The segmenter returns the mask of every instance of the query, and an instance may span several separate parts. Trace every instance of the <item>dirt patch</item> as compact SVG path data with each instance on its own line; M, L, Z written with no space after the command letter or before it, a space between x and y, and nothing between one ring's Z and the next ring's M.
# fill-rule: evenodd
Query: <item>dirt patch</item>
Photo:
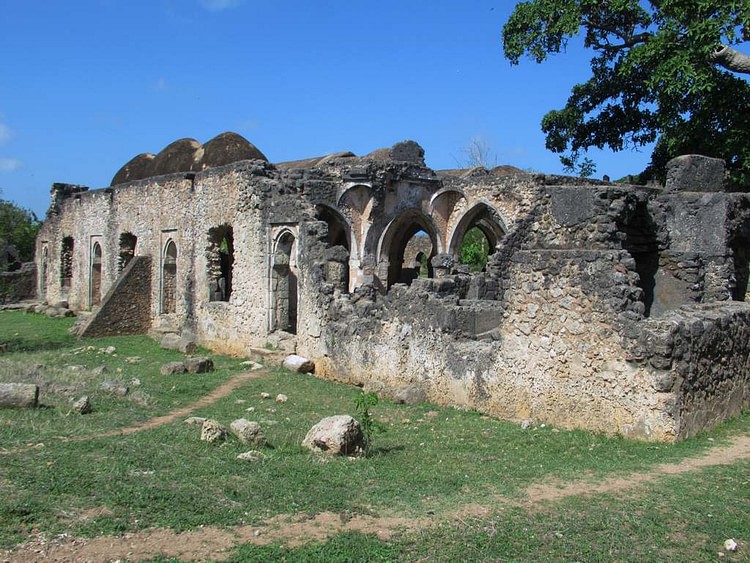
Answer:
M407 518L396 515L378 516L324 512L311 517L304 515L278 515L257 526L245 526L223 529L208 526L182 533L164 529L155 529L119 536L103 536L91 539L74 538L64 535L49 539L41 535L9 552L2 554L3 559L16 562L48 561L61 562L102 562L120 559L141 560L158 556L177 558L181 560L222 560L227 558L231 550L241 544L265 545L277 543L293 547L304 544L325 541L338 533L354 531L374 535L385 540L400 532L411 532L442 523L489 516L499 503L523 507L530 511L543 510L548 503L576 495L589 496L633 489L667 475L681 474L711 466L725 465L750 458L750 435L733 439L727 446L713 448L699 456L676 463L659 465L652 470L597 482L584 481L568 483L559 482L533 485L526 489L527 497L520 501L496 496L491 504L467 504L450 511L423 518Z
M705 467L731 464L739 460L750 459L750 436L742 436L734 439L726 446L711 448L701 455L693 458L688 458L676 463L659 465L650 471L639 473L634 473L624 477L611 478L596 482L587 480L566 483L562 482L555 482L531 485L526 490L526 500L522 503L528 507L544 501L555 501L572 496L589 496L607 493L614 493L634 488L644 484L652 482L665 475L675 475L697 470Z

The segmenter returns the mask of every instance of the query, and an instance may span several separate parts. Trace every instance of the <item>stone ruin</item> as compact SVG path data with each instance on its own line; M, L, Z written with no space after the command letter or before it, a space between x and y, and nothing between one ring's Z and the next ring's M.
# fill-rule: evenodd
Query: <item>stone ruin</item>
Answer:
M691 436L750 405L750 310L746 301L750 255L750 195L726 190L723 161L688 155L672 161L666 185L648 187L524 172L511 168L434 171L425 166L423 148L409 140L361 157L348 152L274 165L238 134L224 134L204 145L192 140L176 141L157 155L140 155L122 167L108 188L93 190L77 185L53 184L51 206L37 240L38 295L49 302L66 301L73 310L95 310L81 330L85 336L185 330L213 350L242 354L273 341L314 360L316 375L351 383L394 388L418 385L431 402L475 409L508 420L531 419L567 428L582 428L649 440L673 440ZM472 273L458 261L465 233L477 228L492 250L484 271Z

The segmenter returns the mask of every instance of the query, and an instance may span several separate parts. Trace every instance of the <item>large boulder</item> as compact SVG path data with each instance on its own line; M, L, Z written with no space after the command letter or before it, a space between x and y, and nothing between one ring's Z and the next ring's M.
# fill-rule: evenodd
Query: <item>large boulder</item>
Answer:
M349 415L337 415L323 419L310 429L301 444L312 451L333 455L341 454L348 455L354 455L361 454L364 450L364 436L359 422Z
M206 373L214 371L214 365L212 359L208 357L199 356L197 357L190 357L183 361L184 365L187 371L191 373Z
M286 357L282 364L285 369L299 373L306 373L313 372L315 368L314 362L304 357L293 354Z

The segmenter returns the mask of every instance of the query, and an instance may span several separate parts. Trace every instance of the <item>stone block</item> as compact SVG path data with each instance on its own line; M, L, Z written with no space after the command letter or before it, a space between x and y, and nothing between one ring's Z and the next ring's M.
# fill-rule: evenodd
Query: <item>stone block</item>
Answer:
M702 192L717 192L724 191L725 185L726 166L723 160L699 155L683 155L670 160L667 164L667 174L665 187L667 191Z

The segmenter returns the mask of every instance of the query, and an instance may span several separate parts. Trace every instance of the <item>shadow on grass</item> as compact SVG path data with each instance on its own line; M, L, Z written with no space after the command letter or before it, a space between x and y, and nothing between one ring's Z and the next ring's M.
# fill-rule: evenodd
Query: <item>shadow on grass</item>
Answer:
M74 345L76 340L71 339L51 340L33 340L21 338L7 339L0 343L0 349L5 354L21 352L32 352L53 351L62 349Z

